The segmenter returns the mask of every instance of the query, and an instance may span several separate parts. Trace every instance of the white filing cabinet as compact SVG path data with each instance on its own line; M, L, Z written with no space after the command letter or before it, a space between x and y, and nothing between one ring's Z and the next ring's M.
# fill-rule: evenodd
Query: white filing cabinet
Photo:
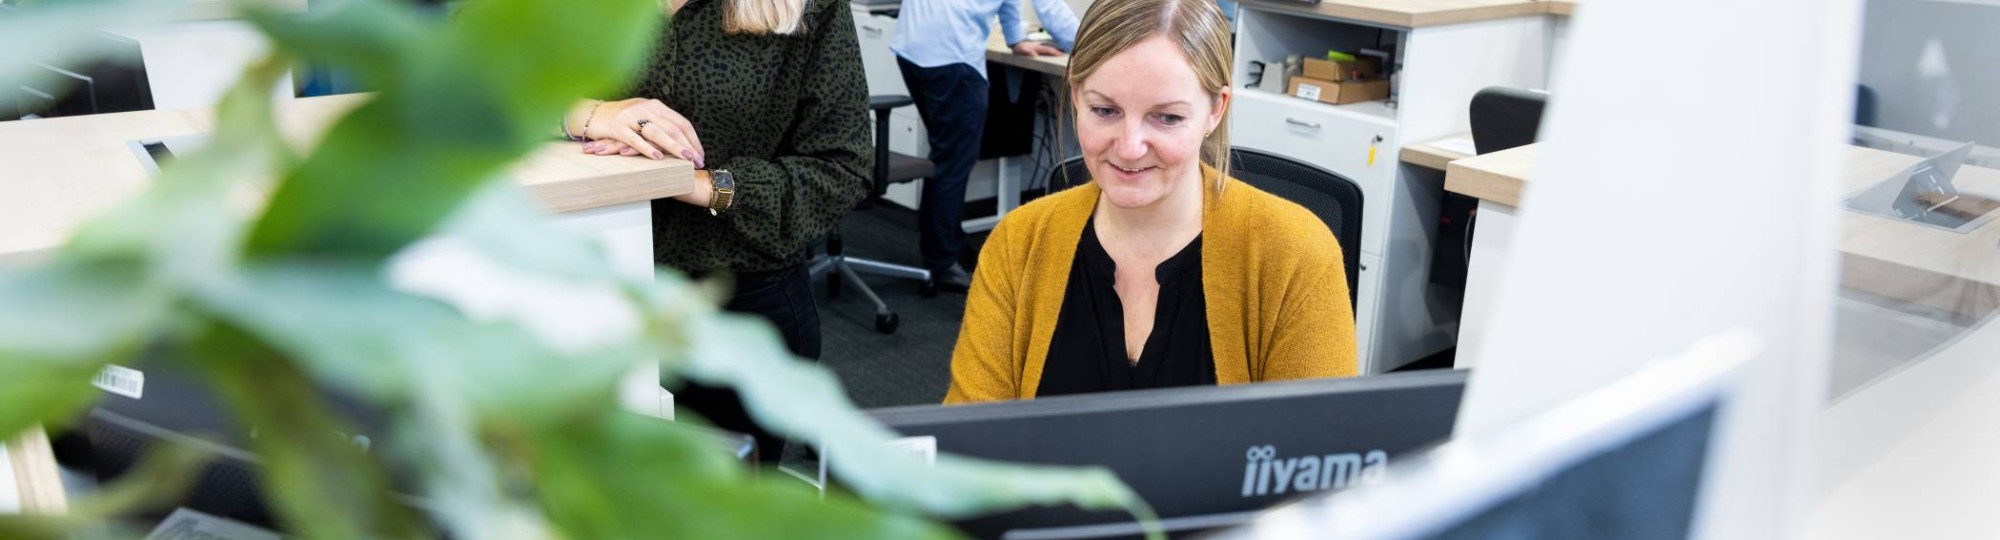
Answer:
M1545 85L1548 18L1541 15L1407 28L1336 18L1278 2L1246 0L1238 14L1233 76L1238 88L1229 114L1232 145L1271 152L1327 169L1358 183L1363 193L1361 245L1342 248L1360 251L1356 289L1358 346L1363 374L1382 373L1453 346L1457 319L1433 295L1428 281L1441 187L1439 176L1407 174L1397 157L1401 147L1469 131L1466 112L1473 93L1486 86L1503 85L1537 88ZM1362 48L1394 49L1395 90L1390 100L1335 106L1246 87L1251 62L1268 62L1274 75L1287 55Z

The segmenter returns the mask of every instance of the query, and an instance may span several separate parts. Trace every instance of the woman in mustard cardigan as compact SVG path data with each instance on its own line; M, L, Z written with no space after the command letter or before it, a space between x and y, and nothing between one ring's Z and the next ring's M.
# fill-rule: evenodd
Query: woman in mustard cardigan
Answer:
M1082 21L1068 71L1077 134L1092 182L1033 202L1006 216L983 246L954 355L947 404L1074 393L1355 375L1357 371L1354 325L1340 249L1328 228L1306 209L1228 177L1225 113L1230 99L1230 34L1216 3L1202 0L1097 0Z

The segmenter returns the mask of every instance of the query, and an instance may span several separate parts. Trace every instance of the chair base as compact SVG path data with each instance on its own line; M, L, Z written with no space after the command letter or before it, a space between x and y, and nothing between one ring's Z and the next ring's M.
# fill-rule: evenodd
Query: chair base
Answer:
M810 276L814 279L826 276L829 296L838 297L842 281L858 290L876 307L876 330L883 334L893 334L899 325L899 318L869 285L860 278L859 273L865 273L900 278L919 280L930 296L935 296L935 289L931 282L931 274L928 270L841 255L822 255L809 265ZM837 273L839 278L830 273Z

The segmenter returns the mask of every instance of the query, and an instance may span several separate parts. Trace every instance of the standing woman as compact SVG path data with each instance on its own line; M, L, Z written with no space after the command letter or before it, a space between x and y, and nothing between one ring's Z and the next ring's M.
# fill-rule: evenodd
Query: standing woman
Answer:
M1227 23L1214 0L1096 0L1082 20L1068 72L1076 133L1092 181L1021 207L1004 218L981 251L953 359L947 403L1030 398L1047 395L1356 375L1355 330L1339 244L1324 223L1303 207L1228 177L1226 114L1230 99L1231 46Z
M821 327L805 266L805 247L831 229L868 192L873 158L869 135L866 86L849 6L843 0L672 0L661 5L672 16L629 99L579 102L564 117L564 133L583 143L583 152L602 155L676 156L695 163L697 189L690 194L652 202L656 262L696 277L725 273L734 278L734 292L723 309L764 317L776 326L793 355L817 361L821 350ZM766 461L776 460L782 441L754 427L733 391L691 384L677 391L674 400L725 429L755 434Z

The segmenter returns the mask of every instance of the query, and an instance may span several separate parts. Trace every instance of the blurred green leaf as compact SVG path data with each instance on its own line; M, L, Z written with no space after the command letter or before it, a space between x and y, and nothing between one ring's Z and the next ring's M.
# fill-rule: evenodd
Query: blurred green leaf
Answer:
M362 263L288 259L259 261L245 265L240 282L201 291L196 301L307 366L318 376L382 400L417 395L420 389L447 390L452 398L468 400L481 413L532 424L611 403L616 380L647 352L631 339L565 356L552 350L534 335L506 322L481 323L470 320L445 305L389 289L378 266ZM418 384L423 377L447 382L443 387ZM512 295L514 291L494 290L493 294Z
M158 324L170 311L167 293L130 265L90 264L61 260L39 268L0 273L0 341L0 400L13 405L0 405L0 433L15 434L39 422L63 425L98 393L88 381L105 364L128 356L144 342L152 326Z
M565 426L537 435L533 463L542 503L555 523L571 538L944 538L954 536L949 531L908 516L887 515L839 495L822 499L807 485L785 477L747 478L740 465L727 455L724 441L711 432L628 414L616 413Z
M239 81L228 90L217 107L217 132L198 150L166 165L150 189L85 225L62 250L63 257L121 261L145 266L166 281L181 287L229 275L250 218L245 209L231 205L232 195L263 181L271 171L292 159L275 127L269 89L286 74L290 64L282 57L269 57L252 66Z
M358 51L320 53L322 58L352 60L374 54L409 59L401 85L357 109L330 131L317 151L282 184L250 241L252 254L311 252L382 258L430 231L482 183L536 144L549 141L564 108L581 97L617 86L636 70L662 18L656 2L645 0L608 0L581 4L527 0L483 0L467 4L449 24L423 26L438 37L397 44L371 44ZM369 33L371 25L406 26L407 17L391 18L387 0L350 0L362 5L347 16L299 22L325 26L313 35ZM350 44L323 43L323 47L354 47Z
M248 18L274 40L279 48L300 55L304 60L341 66L353 72L363 87L389 92L401 92L411 69L420 62L414 57L428 48L436 30L434 26L398 4L375 1L332 0L314 2L311 13L303 14L280 11L266 8L249 10Z
M895 435L862 413L844 395L835 376L822 367L791 359L768 324L753 318L721 314L687 319L684 338L693 340L687 371L692 378L711 384L727 384L743 395L745 405L761 426L794 439L818 442L832 470L859 493L879 503L957 517L1032 504L1072 504L1085 509L1126 509L1148 527L1150 536L1161 536L1154 512L1107 469L1017 465L940 455L934 467L927 467L888 445Z
M495 182L476 193L445 222L438 235L461 240L498 263L516 271L552 279L571 281L614 281L619 277L601 246L591 237L556 226L547 213L529 198L525 190L506 182Z
M228 325L215 325L190 347L191 356L201 367L205 378L237 415L240 423L255 430L250 444L261 460L261 474L273 485L284 486L265 494L277 509L285 529L316 538L418 538L426 535L413 511L389 498L389 485L380 464L366 456L345 434L358 432L331 416L310 379L275 351Z

